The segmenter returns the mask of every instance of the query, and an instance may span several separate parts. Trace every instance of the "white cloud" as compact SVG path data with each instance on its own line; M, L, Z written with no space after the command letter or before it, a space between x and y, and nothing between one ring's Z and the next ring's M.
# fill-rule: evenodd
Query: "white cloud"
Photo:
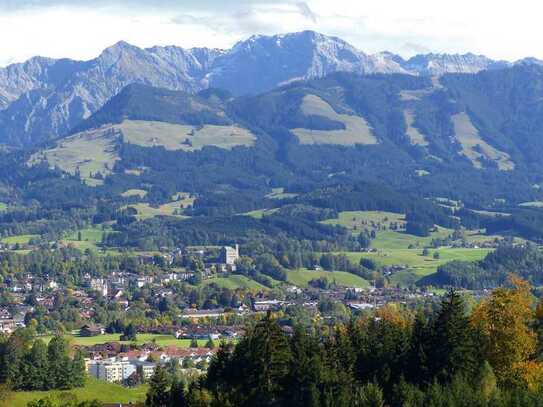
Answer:
M228 1L224 0L161 0L150 2L139 0L119 0L113 3L103 0L32 0L0 0L0 65L24 60L34 55L88 59L95 57L104 48L122 39L139 46L175 44L186 47L201 46L228 48L237 41L256 33L269 34L310 29L341 37L369 53L387 50L408 56L421 51L444 52L470 52L483 53L495 58L516 59L528 56L543 58L543 49L539 44L543 29L539 21L543 6L531 0L504 1L472 0L458 0L454 2L382 0L333 0L257 0Z

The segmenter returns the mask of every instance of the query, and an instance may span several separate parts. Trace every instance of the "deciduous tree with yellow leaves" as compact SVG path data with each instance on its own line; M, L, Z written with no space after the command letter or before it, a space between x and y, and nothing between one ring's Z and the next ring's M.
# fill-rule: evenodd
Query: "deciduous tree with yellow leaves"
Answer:
M537 387L543 378L543 365L536 360L537 340L536 332L532 328L535 316L530 284L523 280L514 276L510 276L510 287L504 287L494 290L491 295L480 302L474 310L471 316L471 322L480 336L481 350L483 359L488 361L494 371L499 384L505 386L525 386L529 388Z

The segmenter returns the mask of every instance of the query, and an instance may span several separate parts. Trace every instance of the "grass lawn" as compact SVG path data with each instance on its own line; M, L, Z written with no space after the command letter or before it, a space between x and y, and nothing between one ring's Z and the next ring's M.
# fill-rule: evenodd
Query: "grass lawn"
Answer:
M309 282L309 281L323 277L327 278L330 282L335 281L337 285L348 287L357 287L364 288L369 286L368 282L362 278L353 274L349 273L336 271L332 272L326 271L312 271L304 269L292 271L287 271L287 282L300 287L307 287Z
M13 393L13 397L6 404L6 406L15 407L26 407L27 403L30 401L48 396L59 396L64 393L74 394L79 401L92 400L96 399L103 403L135 403L145 401L147 389L147 384L133 388L126 388L120 385L112 384L92 378L88 378L85 387L64 391L30 392L17 392Z
M30 240L34 239L39 237L39 235L19 235L15 236L12 236L1 239L1 242L5 244L28 244Z
M8 205L2 202L0 202L0 212L2 212L6 210L8 206L6 206Z
M227 277L217 277L205 280L203 282L204 285L215 284L220 287L230 289L232 290L240 288L248 289L261 290L267 290L268 288L261 284L245 276L241 275L232 275Z
M150 334L138 334L136 344L141 345L155 341L157 345L162 347L174 345L180 347L189 347L191 342L189 339L177 339L172 335ZM91 337L80 337L76 330L74 333L65 336L72 341L72 345L78 345L89 346L111 342L118 342L122 344L130 344L135 342L125 341L119 341L120 334L108 334ZM51 340L52 336L44 336L39 338L47 343ZM199 340L198 343L201 347L205 346L207 340Z

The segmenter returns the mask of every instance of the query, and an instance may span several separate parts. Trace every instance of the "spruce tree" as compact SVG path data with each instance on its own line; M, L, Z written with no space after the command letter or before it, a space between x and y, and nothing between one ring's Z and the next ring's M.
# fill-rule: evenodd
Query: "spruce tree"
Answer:
M170 400L170 395L168 389L169 381L165 370L158 364L150 381L145 403L145 407L168 407Z
M476 353L473 332L470 325L469 319L466 314L464 301L456 291L451 290L442 301L441 306L433 325L433 334L431 348L432 352L429 358L433 365L433 372L435 377L444 382L450 382L454 376L459 374L469 377L473 377L477 370Z

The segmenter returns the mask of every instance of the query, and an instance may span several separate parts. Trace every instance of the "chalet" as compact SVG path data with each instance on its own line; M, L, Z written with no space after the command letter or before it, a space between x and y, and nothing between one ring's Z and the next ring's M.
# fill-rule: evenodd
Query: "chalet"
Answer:
M102 335L106 332L105 331L103 327L99 325L89 324L87 324L80 328L80 336L85 337L90 337Z

